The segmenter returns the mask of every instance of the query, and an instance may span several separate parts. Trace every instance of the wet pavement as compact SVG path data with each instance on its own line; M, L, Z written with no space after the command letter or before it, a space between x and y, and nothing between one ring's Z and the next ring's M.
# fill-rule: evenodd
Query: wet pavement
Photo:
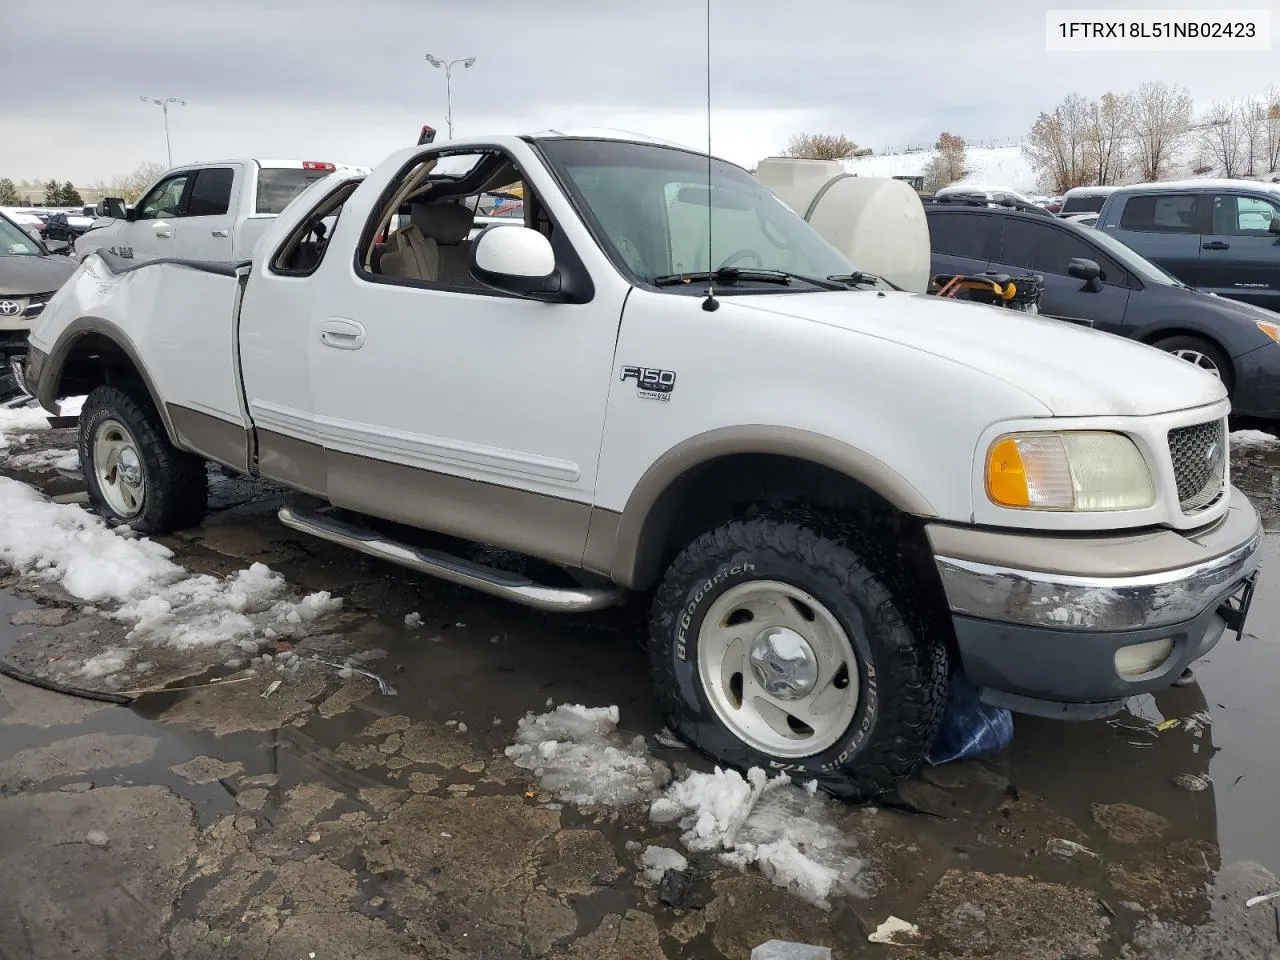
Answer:
M277 636L274 661L226 666L225 651L148 652L114 687L139 695L128 707L95 703L0 678L0 918L0 957L243 958L683 958L742 960L769 938L830 945L836 957L1011 958L1122 957L1135 960L1280 957L1280 901L1245 908L1248 897L1280 889L1280 839L1272 810L1280 789L1280 636L1280 446L1235 449L1236 482L1256 501L1272 533L1246 639L1225 641L1196 667L1197 683L1141 699L1111 722L1068 724L1017 717L1013 745L999 757L926 769L902 786L897 804L855 809L823 804L816 815L840 831L859 882L822 909L775 885L754 866L739 871L682 847L677 827L651 822L645 805L581 807L560 803L505 754L521 717L556 704L618 705L624 738L660 731L641 644L645 612L641 605L582 618L538 614L358 557L287 531L273 520L280 492L216 476L214 513L202 529L166 541L186 568L222 576L261 561L285 576L296 595L327 589L344 599L341 611ZM0 589L0 657L30 671L70 682L79 663L123 637L125 626L46 584L10 579ZM679 850L689 856L691 885L670 905L639 865L648 844ZM56 473L51 454L0 467L54 495L74 497L79 481ZM868 942L868 936L891 915L917 925L922 939L910 949ZM55 430L14 446L19 455L70 448L72 436ZM698 756L650 743L652 753L675 768L709 769ZM352 653L395 688L387 696L368 678L338 669Z

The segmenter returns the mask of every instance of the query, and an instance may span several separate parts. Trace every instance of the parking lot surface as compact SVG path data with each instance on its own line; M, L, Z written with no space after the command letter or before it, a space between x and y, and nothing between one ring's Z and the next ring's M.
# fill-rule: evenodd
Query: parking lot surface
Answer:
M1280 445L1235 445L1232 470L1271 530L1247 637L1223 642L1196 670L1196 683L1137 700L1113 721L1071 724L1016 717L1014 744L1001 756L925 769L876 807L841 807L789 787L764 792L739 830L739 865L688 841L697 824L651 816L667 782L709 771L706 762L662 737L643 654L643 605L578 618L538 614L380 564L290 532L274 521L280 491L213 473L215 509L203 527L164 542L188 571L221 577L264 563L299 597L325 591L342 603L273 626L274 650L230 660L218 648L164 648L97 682L82 665L139 628L35 578L8 576L0 592L0 658L34 674L136 696L128 706L91 702L0 678L0 917L0 956L366 960L401 958L747 958L754 946L773 938L831 946L836 957L1181 959L1280 957L1278 900L1246 908L1247 898L1280 889L1280 836L1274 828L1274 797L1280 795L1279 596ZM75 444L71 431L40 431L14 440L1 470L56 497L74 501L80 482L54 467ZM917 928L910 951L868 940L891 915ZM662 872L676 852L689 866L679 877ZM560 709L617 707L616 730L606 715ZM542 729L519 724L526 714L549 716Z

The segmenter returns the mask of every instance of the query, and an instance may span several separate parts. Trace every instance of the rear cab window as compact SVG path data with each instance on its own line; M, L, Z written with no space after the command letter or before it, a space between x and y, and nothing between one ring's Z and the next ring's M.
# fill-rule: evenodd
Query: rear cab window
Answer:
M1193 193L1134 194L1125 200L1119 223L1120 229L1138 232L1188 234L1199 234L1197 217L1198 197Z
M288 204L314 182L329 175L334 169L332 163L313 167L260 167L257 176L257 188L254 211L258 215L275 215L284 211Z
M1066 215L1084 213L1099 213L1106 199L1106 195L1100 194L1076 196L1067 198L1060 212L1061 215Z

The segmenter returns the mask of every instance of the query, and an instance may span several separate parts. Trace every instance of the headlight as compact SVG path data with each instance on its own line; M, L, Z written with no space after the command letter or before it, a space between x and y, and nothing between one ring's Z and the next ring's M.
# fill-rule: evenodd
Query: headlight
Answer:
M994 504L1010 508L1063 511L1104 511L1144 509L1155 504L1155 487L1145 460L1133 441L1120 433L1085 431L1008 434L997 439L988 450L985 474L987 496Z

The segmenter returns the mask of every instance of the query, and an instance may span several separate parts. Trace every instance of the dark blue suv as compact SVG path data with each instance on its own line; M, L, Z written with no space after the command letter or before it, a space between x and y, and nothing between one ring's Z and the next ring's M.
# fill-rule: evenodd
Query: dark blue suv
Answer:
M1195 289L1246 302L1275 311L1280 309L1280 185L1238 180L1191 180L1124 187L1110 194L1102 206L1096 228L1117 239Z
M984 200L931 201L924 204L931 236L931 274L1036 273L1045 278L1039 313L1059 320L1075 322L1146 343L1183 358L1222 379L1231 397L1235 415L1280 420L1280 316L1247 304L1193 290L1105 232L1060 219L1039 208L1018 209L990 204Z

